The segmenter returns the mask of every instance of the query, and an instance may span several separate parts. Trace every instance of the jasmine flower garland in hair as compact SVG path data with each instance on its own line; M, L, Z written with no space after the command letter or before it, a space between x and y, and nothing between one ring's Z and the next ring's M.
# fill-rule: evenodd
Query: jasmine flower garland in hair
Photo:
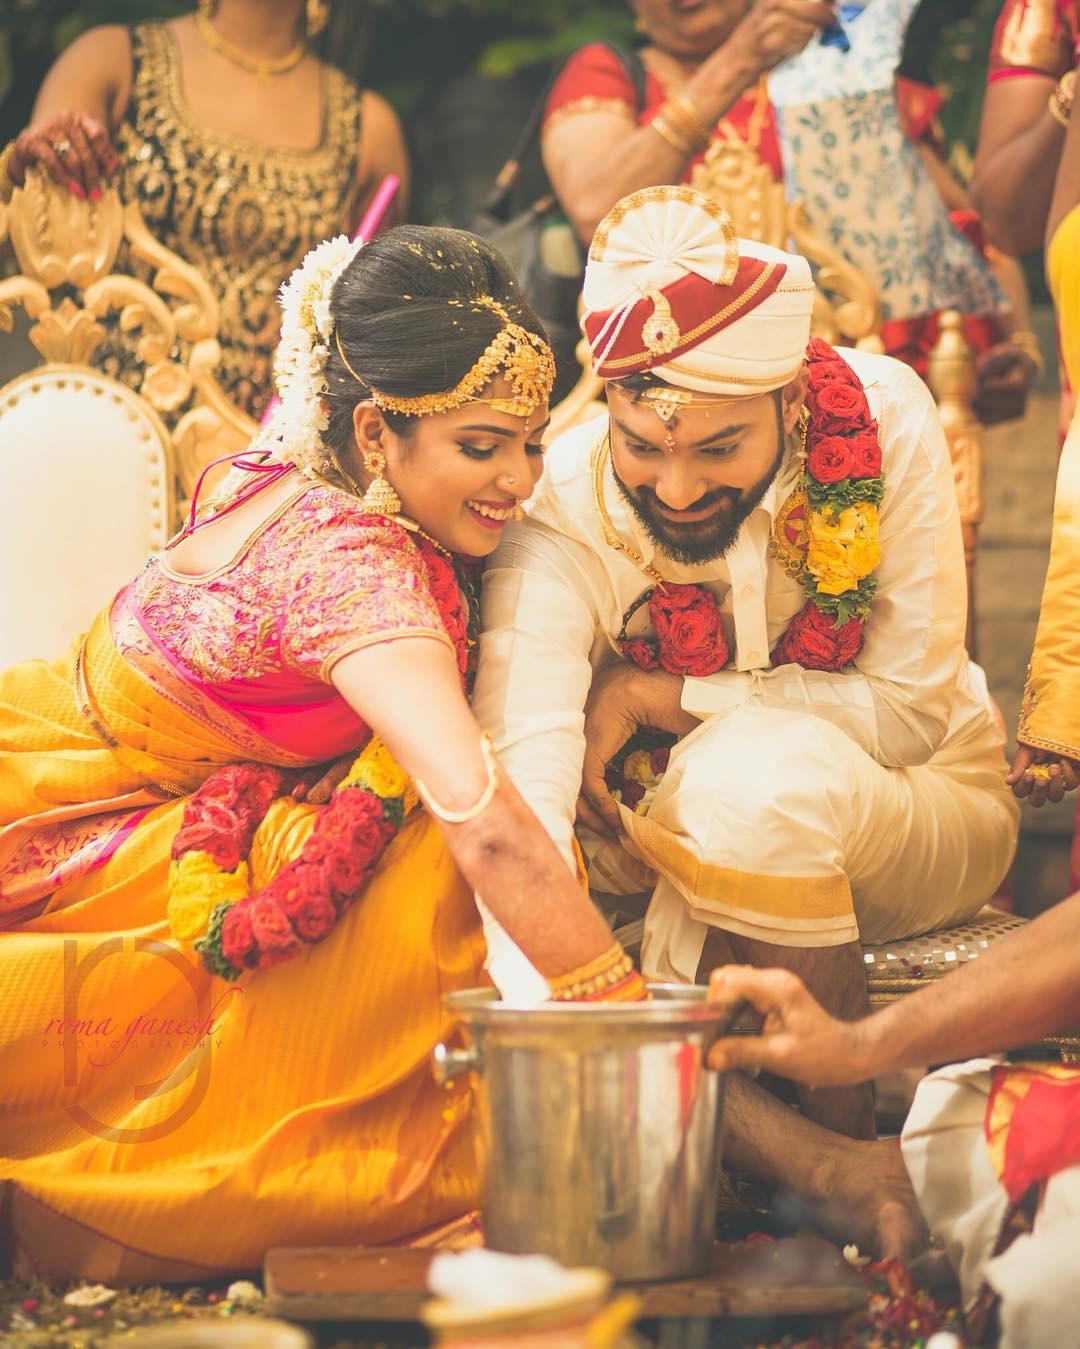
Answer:
M334 326L331 310L331 295L338 279L363 245L340 235L325 241L309 252L281 288L279 299L283 313L279 344L275 355L274 382L278 400L268 423L253 443L253 450L262 450L278 461L291 463L308 477L327 467L328 455L321 436L330 423L324 397L329 391L326 379L326 367Z

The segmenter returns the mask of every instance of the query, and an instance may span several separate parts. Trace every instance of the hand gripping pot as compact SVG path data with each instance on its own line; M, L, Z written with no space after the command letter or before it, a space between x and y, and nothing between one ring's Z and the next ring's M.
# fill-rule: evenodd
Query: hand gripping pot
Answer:
M465 1048L435 1047L435 1078L446 1085L464 1072L473 1075L484 1153L482 1210L486 1245L501 1252L546 1254L569 1266L600 1266L622 1281L693 1277L708 1270L713 1237L720 1160L724 1076L706 1068L707 1047L733 1024L732 1012L708 1004L704 987L652 985L652 1002L631 1004L547 1004L526 1011L502 1004L493 990L470 990L448 995L445 1004L458 1017Z

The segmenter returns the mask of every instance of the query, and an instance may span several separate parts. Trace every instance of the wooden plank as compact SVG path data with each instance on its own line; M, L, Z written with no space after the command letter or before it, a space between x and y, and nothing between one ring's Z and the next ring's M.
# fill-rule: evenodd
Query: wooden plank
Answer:
M775 1242L717 1243L711 1274L694 1280L633 1285L644 1300L643 1317L707 1317L835 1314L853 1311L866 1303L867 1286L831 1243L820 1237L802 1236ZM421 1304L427 1299L426 1280L434 1251L355 1247L276 1248L267 1253L264 1271L268 1313L299 1321L352 1320L400 1322L418 1320Z
M764 1315L785 1316L846 1313L865 1305L869 1293L865 1280L845 1260L833 1244L818 1236L800 1236L773 1242L716 1243L711 1274L693 1280L635 1285L635 1290L644 1298L642 1317L744 1317Z

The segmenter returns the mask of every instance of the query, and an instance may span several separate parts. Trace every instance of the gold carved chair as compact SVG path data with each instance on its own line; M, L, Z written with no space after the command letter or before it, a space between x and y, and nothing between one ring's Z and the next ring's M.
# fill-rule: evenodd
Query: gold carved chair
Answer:
M12 333L17 306L30 319L29 338L42 361L0 388L0 568L9 581L0 591L0 668L29 657L56 658L118 589L167 541L203 467L217 457L243 449L257 426L229 401L213 376L220 357L217 302L202 275L150 235L135 204L124 204L111 188L95 203L80 200L33 172L7 205L0 204L0 242L14 253L15 273L0 280L0 333ZM134 349L141 377L137 390L89 364L107 335L105 319ZM150 284L115 270L122 243L151 270Z

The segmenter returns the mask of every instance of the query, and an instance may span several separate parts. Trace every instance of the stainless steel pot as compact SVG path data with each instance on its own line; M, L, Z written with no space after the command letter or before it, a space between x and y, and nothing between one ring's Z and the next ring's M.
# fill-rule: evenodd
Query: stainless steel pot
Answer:
M622 1281L690 1277L706 1272L713 1239L720 1154L723 1079L704 1064L707 1047L727 1028L725 1015L707 1003L705 989L654 984L652 1002L633 1004L550 1004L528 1011L502 1005L492 990L471 990L448 995L445 1003L460 1019L465 1047L436 1046L434 1076L444 1084L468 1071L473 1077L486 1153L482 1204L486 1243L494 1249L516 1253L545 1252L566 1265L599 1265Z

